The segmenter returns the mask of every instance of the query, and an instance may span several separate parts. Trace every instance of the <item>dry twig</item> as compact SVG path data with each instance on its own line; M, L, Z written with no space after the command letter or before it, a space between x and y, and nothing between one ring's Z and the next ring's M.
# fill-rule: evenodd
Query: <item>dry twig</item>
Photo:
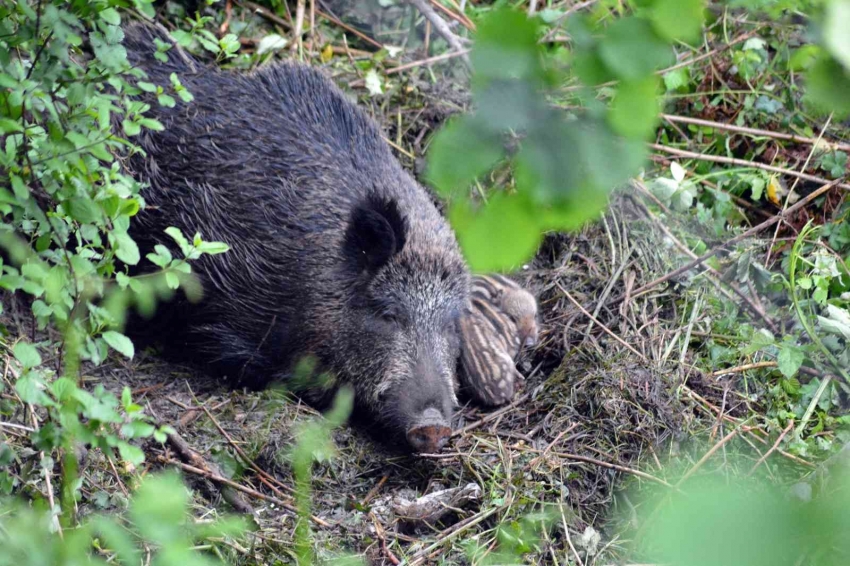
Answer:
M666 114L662 114L662 118L674 122L701 126L759 137L766 137L793 142L794 143L815 145L819 142L819 138L813 138L780 132L740 126L702 119L689 117ZM850 152L850 144L820 140L829 145L832 149Z
M408 0L426 19L430 21L434 29L449 45L454 51L459 52L463 51L464 47L461 39L452 32L446 23L434 10L427 0ZM469 58L464 52L461 56L467 67L472 67Z
M784 437L793 429L794 423L793 418L788 424L768 451L764 454L761 457L755 464L750 471L748 475L752 475L761 464L775 451L776 451Z
M817 176L799 172L794 170L742 159L695 152L673 148L659 144L648 144L652 149L680 157L685 158L718 163L740 167L754 168L822 184L830 183L829 180ZM845 190L850 190L850 184L837 182L830 185L834 185Z
M741 241L773 225L803 207L835 186L838 181L834 181L824 185L785 210L762 223L717 246L704 254L667 274L644 285L632 292L633 297L644 293L660 284L680 275L701 264L721 251L731 245Z

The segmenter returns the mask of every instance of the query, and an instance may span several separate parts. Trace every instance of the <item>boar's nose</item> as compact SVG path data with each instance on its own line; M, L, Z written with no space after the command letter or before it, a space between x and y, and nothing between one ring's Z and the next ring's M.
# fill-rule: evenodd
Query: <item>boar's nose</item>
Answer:
M445 446L451 435L451 429L446 422L439 410L432 408L427 408L418 420L407 432L407 440L411 447L418 453L437 453Z

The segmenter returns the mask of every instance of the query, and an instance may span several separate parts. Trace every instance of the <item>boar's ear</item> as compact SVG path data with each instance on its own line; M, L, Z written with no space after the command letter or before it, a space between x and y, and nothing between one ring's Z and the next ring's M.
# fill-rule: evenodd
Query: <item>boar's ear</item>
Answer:
M387 263L392 257L403 249L407 236L407 222L401 214L395 201L372 195L366 198L354 209L345 236L345 255L355 263L358 271L375 271Z

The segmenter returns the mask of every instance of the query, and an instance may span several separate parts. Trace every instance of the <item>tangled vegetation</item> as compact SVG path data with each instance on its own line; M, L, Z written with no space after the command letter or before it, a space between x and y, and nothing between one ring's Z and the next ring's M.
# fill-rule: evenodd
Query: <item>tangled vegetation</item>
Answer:
M3 375L0 402L0 564L151 563L161 564L338 562L503 564L507 563L844 564L848 558L850 439L850 163L850 3L846 0L705 0L305 1L0 0L0 211ZM147 90L165 107L193 103L176 74L169 85L152 84L126 61L121 23L134 18L157 19L182 47L223 68L249 70L277 59L293 58L322 67L374 114L400 160L434 188L474 270L515 270L540 297L544 340L520 367L529 377L516 403L489 413L465 406L450 454L421 462L382 451L356 428L343 427L352 400L343 393L324 418L281 393L224 392L136 350L123 329L130 308L146 314L177 292L200 296L190 265L204 254L229 253L227 244L169 229L183 257L161 246L144 259L127 231L144 202L144 188L121 168L138 135L163 128L133 96ZM434 524L412 525L393 511L399 500L470 483L483 489L475 510L458 508ZM188 487L159 467L181 468ZM249 514L253 524L225 517L231 510ZM139 276L132 269L147 261L158 269ZM174 47L162 43L157 57L174 57Z

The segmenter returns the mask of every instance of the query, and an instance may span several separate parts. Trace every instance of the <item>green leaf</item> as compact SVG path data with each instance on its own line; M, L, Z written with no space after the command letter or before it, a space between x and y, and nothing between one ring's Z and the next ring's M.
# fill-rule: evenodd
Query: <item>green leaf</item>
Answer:
M135 136L139 134L141 130L141 126L140 124L128 119L124 119L122 123L123 129L126 135L130 137Z
M280 35L274 34L269 34L261 39L257 47L256 55L262 55L268 52L277 51L286 47L288 40Z
M119 12L113 8L106 8L99 13L100 18L109 24L117 26L121 24L121 18Z
M47 406L51 405L51 401L44 391L44 385L43 380L38 377L34 372L26 372L15 382L15 390L23 402L43 406Z
M178 275L170 271L165 273L165 277L166 283L169 288L174 290L178 289L180 285L180 281Z
M819 316L817 317L820 325L825 331L842 337L850 344L850 311L838 307L827 303L826 308L827 317Z
M127 54L125 48L120 44L110 42L99 32L94 32L88 35L94 52L97 59L110 70L117 71L127 65Z
M137 265L140 260L140 253L136 243L126 232L113 232L113 234L117 247L115 251L116 256L123 262L129 265Z
M812 44L808 44L800 47L795 50L789 60L788 66L790 71L799 72L809 69L822 53L822 49L820 46Z
M19 341L14 346L12 350L14 356L25 370L37 367L43 362L37 349L33 345L23 341Z
M149 423L141 421L133 421L122 426L121 429L122 435L130 439L146 438L151 436L155 432L155 427Z
M105 342L113 349L130 359L134 358L134 347L132 341L124 335L115 331L105 331L102 336Z
M519 198L500 192L493 196L485 207L477 213L470 211L466 203L456 203L450 208L449 216L458 236L458 240L471 269L476 272L481 273L511 269L530 258L537 249L542 236L535 220Z
M367 73L364 80L366 88L371 96L375 96L383 94L382 82L380 77L378 74L376 69L370 69Z
M705 0L655 0L650 13L650 17L654 28L661 36L671 41L681 41L689 43L698 40L703 25L705 5Z
M165 229L165 233L171 237L179 246L183 254L186 255L191 251L191 245L182 233L179 228L174 227L170 227Z
M620 84L609 114L609 120L613 129L620 134L630 138L645 139L652 135L658 122L658 105L656 94L658 83L656 77L651 76L636 82L625 81Z
M91 199L84 197L76 197L66 202L68 213L75 220L83 224L95 223L101 219L101 210Z
M93 526L111 551L115 552L118 558L117 562L124 565L134 564L138 564L142 562L141 556L129 532L114 522L104 517L98 516L93 519Z
M780 371L785 377L790 378L796 375L804 360L804 354L799 348L788 344L781 344L777 360L778 366Z
M502 156L503 150L498 140L477 132L470 117L464 117L452 121L435 136L428 154L428 168L427 177L441 195L446 196L465 189L477 178L489 170ZM462 160L457 157L463 155Z
M22 126L20 121L7 118L0 118L0 134L4 135L15 132L23 132L24 130Z
M687 67L683 67L666 73L663 76L665 87L668 93L682 89L688 85L690 80L690 73Z
M649 23L642 19L634 17L624 17L614 22L605 30L605 34L599 46L599 54L606 65L618 78L626 80L641 80L658 69L673 63L674 59L673 52L670 46L656 35Z
M223 52L229 55L233 54L241 47L241 43L239 42L238 38L235 34L229 33L224 36L219 40L219 44Z
M19 176L12 174L10 177L12 188L15 196L19 201L23 203L28 200L30 195L29 190L27 186Z
M118 447L119 453L122 459L136 466L141 465L144 461L144 452L138 447L125 442L119 442Z
M139 118L139 125L148 129L155 131L164 131L164 125L160 122L156 120L147 118Z
M815 110L824 115L834 113L836 117L843 119L850 114L850 96L846 96L850 89L850 71L846 71L843 66L834 59L823 54L815 62L806 74L806 100Z
M740 352L744 355L750 355L769 346L775 345L776 340L772 333L766 329L760 329L752 334L750 343L742 347Z
M197 248L202 252L211 255L215 255L227 252L230 248L226 243L220 242L201 242Z
M187 512L188 498L186 491L176 474L169 473L158 476L148 476L136 492L135 497L131 505L130 512L134 524L145 538L167 547L168 543L182 536L179 527L183 522Z
M486 87L492 80L505 79L539 81L543 79L543 70L539 55L538 41L539 20L529 17L522 11L504 7L491 12L480 23L475 38L475 43L470 56L475 72L472 78L473 90Z
M833 0L827 4L823 32L825 45L835 59L842 64L846 72L850 72L850 0Z

